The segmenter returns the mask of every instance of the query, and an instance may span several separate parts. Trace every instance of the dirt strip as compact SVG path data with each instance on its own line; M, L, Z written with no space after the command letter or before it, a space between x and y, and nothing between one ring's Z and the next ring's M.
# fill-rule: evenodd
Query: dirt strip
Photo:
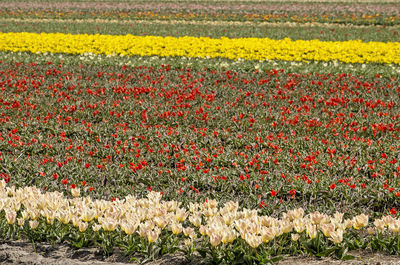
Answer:
M126 257L120 250L116 250L114 254L108 258L104 258L101 254L98 248L92 248L74 249L65 245L58 245L54 246L44 243L35 243L36 252L31 243L23 241L14 241L10 242L0 243L0 264L44 265L46 264L59 265L63 264L74 265L115 265L132 264L137 265L138 263L131 262L129 257ZM294 264L301 265L354 265L369 264L373 265L400 264L400 257L387 255L382 253L374 253L367 251L349 253L355 256L355 259L347 261L335 260L331 258L322 258L299 256L301 257L286 257L277 263L279 265L290 265ZM198 265L202 259L195 257L191 263L186 262L183 256L177 255L166 255L159 259L145 264L150 265L185 265Z
M369 28L378 27L375 25L360 25L346 24L324 23L319 23L315 22L311 23L280 22L275 23L271 22L230 21L195 21L173 20L118 20L96 19L49 19L45 18L39 19L33 19L29 18L25 19L11 18L0 18L0 22L10 22L21 23L25 22L34 23L85 23L112 24L159 24L172 25L176 24L187 25L214 25L227 26L231 25L242 26L253 26L286 27L312 27L341 28ZM397 26L385 26L385 28L400 28L398 24Z
M110 257L104 258L98 248L88 248L76 249L63 245L50 246L50 244L42 243L35 243L35 250L32 243L21 241L16 241L14 242L8 242L0 244L0 264L7 264L12 265L16 264L27 265L60 265L64 264L73 265L120 265L131 264L136 265L139 263L131 262L129 257L125 256L120 250L116 249L114 254ZM166 255L156 261L145 263L149 265L175 264L180 265L187 264L184 257L177 255Z

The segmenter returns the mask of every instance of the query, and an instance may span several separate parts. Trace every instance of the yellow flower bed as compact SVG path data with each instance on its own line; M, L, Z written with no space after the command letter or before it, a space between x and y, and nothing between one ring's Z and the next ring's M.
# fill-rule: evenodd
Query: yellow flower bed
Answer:
M233 59L262 60L305 61L332 61L336 60L347 63L371 63L400 64L400 43L396 42L383 43L379 42L373 42L365 43L359 40L340 42L327 42L316 40L307 41L303 40L294 41L289 39L275 40L266 38L214 39L203 37L178 37L138 36L126 35L122 36L104 35L94 35L80 34L76 35L57 33L0 33L0 51L6 51L19 52L26 51L34 53L43 52L57 53L80 54L88 53L109 55L114 54L129 56L133 55L146 56L166 56L205 57L213 58L217 57Z

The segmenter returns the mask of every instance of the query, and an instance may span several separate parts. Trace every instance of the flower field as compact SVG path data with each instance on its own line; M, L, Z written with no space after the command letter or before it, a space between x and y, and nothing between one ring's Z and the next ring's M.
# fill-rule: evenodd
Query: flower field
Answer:
M0 233L4 240L22 239L37 242L63 243L78 248L96 246L107 256L119 247L132 261L147 262L169 254L184 255L187 261L208 264L261 264L277 262L286 256L306 255L346 260L354 258L349 252L355 250L382 251L395 255L400 253L400 60L400 4L395 1L377 2L287 1L231 1L211 3L207 1L64 2L53 0L45 3L18 1L12 4L0 1L0 207Z

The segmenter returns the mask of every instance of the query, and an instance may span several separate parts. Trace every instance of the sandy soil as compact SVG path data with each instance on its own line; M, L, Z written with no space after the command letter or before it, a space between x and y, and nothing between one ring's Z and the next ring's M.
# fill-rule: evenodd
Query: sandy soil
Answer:
M122 252L117 251L110 257L104 259L97 248L89 248L77 250L64 245L53 246L44 243L36 244L36 253L34 250L32 244L28 242L17 241L15 242L8 242L0 244L0 264L51 265L62 265L60 264L76 265L80 264L85 265L112 265L135 264L129 262L129 258L125 257ZM300 265L326 265L331 264L335 265L344 264L352 265L359 264L383 265L392 264L400 264L400 256L392 256L380 253L372 253L364 251L362 252L353 252L352 255L356 256L356 259L349 261L341 261L328 258L322 259L318 259L314 257L287 257L276 264L281 265L289 265L293 264ZM187 264L182 256L176 255L166 255L163 258L146 264L151 265L164 265L171 264L182 265ZM199 260L190 263L190 265L196 265Z
M60 264L76 265L80 264L85 265L113 265L138 264L129 262L129 257L127 257L120 251L116 250L114 254L108 258L104 258L98 248L94 248L74 249L65 245L58 245L54 247L49 244L43 243L35 243L36 251L35 253L32 243L27 242L17 241L15 242L9 242L0 244L0 264L47 265L62 265ZM184 257L167 255L164 257L154 262L145 263L151 265L174 264L181 265L185 264Z

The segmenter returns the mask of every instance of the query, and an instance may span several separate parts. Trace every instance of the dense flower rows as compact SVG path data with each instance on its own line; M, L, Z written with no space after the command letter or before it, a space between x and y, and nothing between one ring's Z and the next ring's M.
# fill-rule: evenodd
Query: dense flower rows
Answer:
M308 22L355 24L373 25L380 24L387 25L400 24L399 4L395 3L382 5L375 3L364 4L360 3L338 3L334 4L316 3L287 3L271 2L267 4L262 2L246 3L225 2L221 3L178 3L150 1L143 3L100 3L96 2L72 3L67 2L63 3L23 3L0 3L0 16L12 18L27 18L31 17L42 18L52 18L69 19L90 18L127 20L143 19L148 20L159 19L163 20L202 21L245 21L260 22L264 21L281 22L297 22L301 23Z
M125 66L108 68L61 65L11 64L1 63L0 70L1 106L0 110L2 159L4 178L16 184L25 185L33 183L46 189L62 190L70 186L81 186L89 194L110 198L130 194L133 188L137 194L150 189L163 191L169 199L178 196L183 200L201 200L206 196L225 201L233 194L242 200L243 206L276 209L283 207L300 207L304 201L316 200L326 203L308 206L324 210L335 204L337 209L347 209L346 201L351 201L355 211L360 210L371 213L387 211L396 206L400 191L396 179L400 172L398 107L396 99L400 84L397 80L378 76L360 79L351 75L291 74L278 70L244 73L228 71L174 69L167 65L155 68ZM382 193L379 198L370 195L372 191Z
M0 22L16 22L20 23L24 22L45 23L65 23L80 24L97 23L98 25L107 24L120 24L124 25L145 24L153 25L151 24L174 25L200 25L223 26L258 26L281 27L301 27L321 27L334 29L341 28L375 28L375 25L368 25L327 23L311 22L297 23L299 22L270 22L234 21L220 21L200 20L198 21L182 20L126 20L93 18L79 19L44 18L31 18L0 18ZM388 26L384 28L389 28L393 27L397 28L399 26Z
M132 3L124 2L41 2L1 2L0 7L5 11L18 11L17 13L36 11L38 15L57 11L61 12L76 11L96 12L101 11L111 13L116 10L122 13L129 11L156 11L160 12L165 11L180 13L184 12L187 13L198 12L215 13L220 11L229 12L234 12L238 15L248 12L259 12L280 13L295 12L302 15L309 15L315 13L322 15L329 13L368 15L373 15L380 14L380 16L396 15L400 15L399 4L395 3L390 4L387 0L385 5L378 3L371 2L367 4L359 3L360 1L349 3L342 2L333 4L296 2L284 3L273 1L269 2L259 1L244 4L233 1L213 2L204 1L192 2L181 2L167 1L163 2L162 1L137 1ZM83 17L86 13L81 14Z
M124 250L125 254L142 263L167 254L181 252L188 262L201 257L201 264L268 264L279 260L281 255L309 254L346 260L353 258L347 251L366 249L400 255L400 121L399 105L400 93L400 45L399 41L400 5L396 3L333 3L329 0L310 3L304 0L289 3L235 0L220 2L199 1L73 2L34 2L0 3L0 146L0 237L6 240L27 239L31 242L44 241L54 244L65 243L77 248L99 246L107 256L117 247Z
M179 37L135 36L129 35L123 36L101 35L76 35L56 33L43 33L39 34L33 33L0 33L0 51L10 51L14 52L27 51L34 53L42 52L77 54L89 53L100 54L118 54L122 56L129 56L133 55L148 56L156 55L168 57L172 56L205 57L212 58L219 57L232 59L265 60L304 61L331 61L335 60L347 63L373 63L400 64L400 43L394 42L388 43L374 42L364 43L360 41L330 42L324 42L317 40L305 41L301 40L293 41L289 39L275 40L264 38L252 38L230 39L226 38L214 39L203 37Z

